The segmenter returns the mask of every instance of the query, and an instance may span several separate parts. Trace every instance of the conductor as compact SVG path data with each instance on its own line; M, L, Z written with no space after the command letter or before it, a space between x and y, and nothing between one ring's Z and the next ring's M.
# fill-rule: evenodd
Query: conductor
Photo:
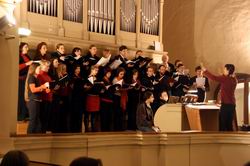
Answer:
M232 64L227 64L224 66L223 75L217 76L211 73L201 64L202 70L204 71L204 75L208 77L210 79L216 81L220 83L221 99L221 105L219 117L219 127L220 131L233 131L233 120L235 113L236 102L235 99L235 91L237 83L237 80L234 73L235 69L235 66Z

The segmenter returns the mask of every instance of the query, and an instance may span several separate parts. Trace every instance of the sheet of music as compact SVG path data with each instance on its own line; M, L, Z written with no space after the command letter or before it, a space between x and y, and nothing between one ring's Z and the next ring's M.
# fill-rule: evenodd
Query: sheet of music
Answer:
M111 56L111 54L108 58L102 57L97 63L97 65L102 66L104 67L109 61Z
M110 66L111 69L113 70L118 68L122 63L123 62L119 59L115 60Z
M115 83L113 84L118 84L122 86L123 82L123 78L122 80L118 81Z
M90 83L91 81L91 84L94 84L94 78L93 77L89 77L88 79Z
M200 87L205 86L205 78L203 77L197 77L196 80L197 87L198 85Z

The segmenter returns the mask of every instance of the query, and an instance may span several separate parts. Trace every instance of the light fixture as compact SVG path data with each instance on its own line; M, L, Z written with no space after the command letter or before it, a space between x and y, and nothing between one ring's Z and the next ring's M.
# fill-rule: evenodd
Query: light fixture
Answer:
M6 18L8 21L8 25L11 26L15 26L16 25L16 21L13 15L13 13L8 13L6 14Z
M16 4L22 2L22 0L7 0L9 1L5 0L5 1L0 0L0 19L4 17L6 17L3 19L6 19L8 25L10 26L14 26L16 25L16 21L14 15L14 10L16 6Z
M0 0L0 36L6 37L4 38L7 39L7 40L15 38L17 36L10 34L6 33L6 31L9 27L16 26L16 20L14 14L14 10L16 6L16 4L21 2L23 0ZM26 32L21 31L24 36L31 34Z
M31 30L27 28L20 27L19 29L18 27L18 34L21 36L25 37L30 35L31 34Z
M3 1L0 0L0 17L2 25L1 25L0 29L4 27L6 25L10 26L14 26L16 25L16 21L14 15L14 10L16 5L12 3ZM5 25L3 24L5 21Z

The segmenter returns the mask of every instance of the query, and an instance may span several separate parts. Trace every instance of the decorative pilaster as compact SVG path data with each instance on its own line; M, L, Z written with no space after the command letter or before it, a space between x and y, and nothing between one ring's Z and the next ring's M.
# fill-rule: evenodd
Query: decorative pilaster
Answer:
M116 13L115 11L116 16L114 17L116 17L115 24L116 22L115 27L115 32L116 40L116 44L119 45L121 44L120 29L120 0L117 0L115 1L116 3L115 7L116 5Z
M243 121L244 119L244 124L249 124L249 104L248 106L249 100L249 81L247 78L244 82L244 112L243 116L244 114Z
M23 1L23 2L18 4L17 7L20 5L20 11L17 11L20 13L20 17L19 19L17 14L15 17L16 17L16 20L20 20L19 26L20 25L21 27L28 28L29 30L29 25L27 16L28 10L27 5L28 7L27 0Z
M88 6L88 0L83 0L83 39L85 40L89 40L88 23L88 9L89 11Z
M63 1L61 0L59 0L57 1L58 5L58 10L57 8L58 14L58 36L65 36L65 31L63 25Z
M141 19L141 11L140 13L141 7L141 0L136 0L136 48L141 48L140 35Z
M163 10L164 0L160 0L160 10L159 14L160 12L159 17L159 41L161 44L161 48L163 51L163 39L162 41L163 35Z

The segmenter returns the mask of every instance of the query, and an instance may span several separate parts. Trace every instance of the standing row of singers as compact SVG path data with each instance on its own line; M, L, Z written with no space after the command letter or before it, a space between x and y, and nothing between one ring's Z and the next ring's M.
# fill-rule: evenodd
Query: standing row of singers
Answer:
M208 79L203 76L201 68L199 66L195 68L196 76L190 77L189 72L180 60L176 60L174 65L170 63L167 53L162 54L162 64L153 64L151 58L143 57L143 51L139 50L137 51L134 59L128 60L128 50L126 46L120 46L118 55L112 55L109 49L104 49L101 56L97 56L97 49L95 45L90 45L87 55L82 56L82 50L76 46L70 55L65 55L65 49L63 44L57 44L55 53L47 54L47 45L44 41L37 45L36 54L32 59L28 54L28 43L20 43L19 80L19 105L18 109L19 117L19 121L25 119L29 115L29 121L28 133L44 133L48 131L57 132L82 132L82 121L84 121L85 131L112 131L133 130L140 129L140 120L148 117L140 113L138 105L145 100L143 96L146 92L153 92L154 100L151 104L152 110L156 111L161 105L166 103L174 96L180 97L185 95L189 89L195 87L198 91L198 101L201 102L205 100L205 93L209 88Z

